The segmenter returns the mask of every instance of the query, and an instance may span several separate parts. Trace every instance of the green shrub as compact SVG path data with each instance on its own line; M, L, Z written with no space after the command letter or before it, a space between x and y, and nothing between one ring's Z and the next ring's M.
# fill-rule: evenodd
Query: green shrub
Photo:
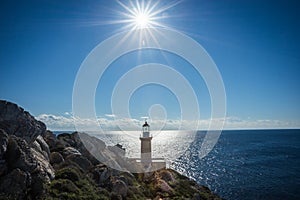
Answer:
M46 199L49 200L59 200L57 199L68 200L108 200L110 195L108 191L104 189L99 188L93 180L83 174L80 169L75 166L70 165L56 171L56 175L54 180L47 186L47 195Z
M75 181L79 181L81 177L81 175L80 171L75 168L72 168L69 167L61 169L56 172L56 179L66 179L70 180L74 182Z
M67 179L61 179L57 180L53 180L50 185L51 189L52 189L51 192L52 194L56 195L60 193L69 193L78 194L79 192L79 190L77 186L71 181Z

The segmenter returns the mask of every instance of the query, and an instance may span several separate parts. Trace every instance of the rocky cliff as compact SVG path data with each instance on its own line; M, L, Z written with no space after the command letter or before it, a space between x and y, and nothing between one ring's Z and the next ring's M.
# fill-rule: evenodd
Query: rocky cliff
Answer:
M101 163L86 150L79 137L79 133L75 132L71 134L61 134L56 137L51 131L47 130L45 125L41 122L34 119L34 117L15 104L5 101L0 101L0 199L93 199L207 199L220 199L217 195L213 194L208 188L201 186L176 172L170 169L163 169L152 173L142 174L133 174L112 169ZM93 144L101 157L108 159L117 156L100 140L92 138ZM91 137L86 134L85 137Z

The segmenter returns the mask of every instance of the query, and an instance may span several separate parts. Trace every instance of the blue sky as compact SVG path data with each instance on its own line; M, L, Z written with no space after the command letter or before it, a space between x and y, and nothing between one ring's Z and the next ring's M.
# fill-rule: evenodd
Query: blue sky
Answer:
M163 23L188 35L202 45L214 60L223 78L227 97L227 116L233 128L294 127L300 127L300 78L300 52L299 48L300 38L299 5L298 1L214 1L186 0L164 12L168 18L163 19ZM51 121L52 118L70 123L70 116L67 114L72 112L72 98L73 84L81 64L90 51L102 41L119 32L123 25L113 24L107 24L108 21L123 18L116 11L120 10L124 11L121 6L114 1L95 0L61 1L52 0L30 1L3 1L0 8L0 70L0 98L17 103L36 116L48 123L51 128L56 129L62 128L64 122L59 126ZM110 103L110 97L113 87L118 79L128 70L136 65L154 61L166 64L171 66L187 77L196 92L199 99L202 119L210 119L210 103L208 91L200 76L195 75L191 66L180 58L169 53L165 52L163 58L160 51L148 50L141 52L133 52L120 58L113 63L105 73L98 86L96 97L96 105L97 115L104 118L111 114ZM168 119L177 120L180 116L180 110L175 96L166 88L156 85L149 85L136 91L132 97L130 107L132 117L138 119L142 116L147 115L147 111L150 106L157 103L163 104L168 112Z

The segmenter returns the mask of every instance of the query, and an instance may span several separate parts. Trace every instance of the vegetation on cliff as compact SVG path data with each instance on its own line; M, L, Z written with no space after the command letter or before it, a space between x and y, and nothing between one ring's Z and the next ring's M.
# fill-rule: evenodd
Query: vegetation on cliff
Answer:
M77 132L70 134L61 134L56 137L51 131L47 130L44 124L36 120L27 112L15 104L4 101L0 101L0 199L38 199L59 200L64 199L79 200L124 199L221 199L207 188L199 185L193 181L171 169L162 169L158 171L140 174L133 174L129 172L119 171L108 167L100 162L87 151L81 141ZM109 159L114 156L114 152L110 152L104 143L100 140L96 140L95 145L101 156Z

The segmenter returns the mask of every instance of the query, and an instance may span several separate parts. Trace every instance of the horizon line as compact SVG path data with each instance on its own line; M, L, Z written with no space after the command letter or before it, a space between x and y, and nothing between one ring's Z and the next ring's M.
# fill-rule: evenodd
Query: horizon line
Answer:
M230 129L214 130L216 129L209 130L205 129L195 130L184 130L168 129L156 130L152 130L153 132L158 131L181 131L179 132L186 131L241 131L262 130L300 130L300 127L284 127L280 128L246 128L244 129L240 128L234 129ZM140 130L104 130L102 131L113 132L117 132L126 131L131 132L142 131ZM63 131L70 132L84 132L86 131L70 130L57 130L59 129L54 130L46 129L50 131L63 132ZM98 132L100 131L94 130L85 130L88 132Z

